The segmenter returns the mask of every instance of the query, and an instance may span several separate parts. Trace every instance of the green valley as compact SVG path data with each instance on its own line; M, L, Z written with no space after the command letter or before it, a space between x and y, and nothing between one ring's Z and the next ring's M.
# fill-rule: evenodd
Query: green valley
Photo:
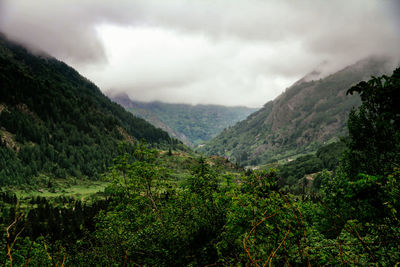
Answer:
M239 107L230 107L214 105L198 105L176 104L170 104L159 102L154 102L146 103L137 101L133 101L126 95L118 95L111 98L116 102L120 104L133 114L146 120L156 126L166 131L172 136L180 140L185 144L194 147L200 145L216 136L224 129L234 125L237 122L243 120L252 113L259 110L255 108Z
M33 54L23 47L0 37L0 264L6 266L295 266L398 266L400 258L400 67L387 75L386 61L379 58L370 58L316 81L300 80L280 96L232 127L227 128L201 148L208 154L197 153L164 131L135 116L103 95L95 85L66 64L51 57ZM159 103L138 103L128 101L126 109L149 114L155 124L170 131L176 126L176 138L182 132L192 144L198 144L218 133L223 121L231 123L252 110L244 108L230 109L213 106L170 105ZM171 116L170 122L161 115Z

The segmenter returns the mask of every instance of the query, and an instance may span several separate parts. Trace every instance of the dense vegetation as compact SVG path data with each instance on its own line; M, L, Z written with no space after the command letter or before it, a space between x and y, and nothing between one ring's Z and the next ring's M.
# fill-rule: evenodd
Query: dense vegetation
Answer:
M27 184L38 184L38 176L44 174L51 177L63 178L67 176L96 178L110 166L113 158L117 156L117 146L120 141L130 141L144 139L149 143L161 145L179 145L178 140L171 140L167 133L154 127L142 119L137 118L104 96L96 86L67 65L53 58L36 56L21 47L0 37L0 185Z
M316 153L298 157L298 158L285 164L283 164L278 167L280 171L279 176L280 177L279 182L280 186L293 192L300 192L305 193L305 188L312 185L314 189L319 189L321 185L321 180L329 171L332 172L338 167L341 156L345 149L345 145L344 142L334 142L318 149Z
M14 196L2 193L2 223L7 230L4 234L0 249L4 265L35 266L51 265L96 266L193 266L219 265L236 266L252 265L256 266L367 265L395 266L400 260L400 168L400 109L398 105L400 94L400 68L390 77L384 76L360 83L347 92L361 94L362 106L351 111L348 121L349 139L345 141L345 151L337 169L331 174L325 173L320 182L320 190L312 194L306 191L295 194L282 190L278 182L279 178L275 170L263 171L249 171L238 176L237 171L227 171L208 159L200 158L197 163L187 166L192 171L179 183L173 183L174 179L159 163L161 156L173 162L179 153L160 153L142 144L137 144L115 159L115 164L105 176L112 181L106 192L107 198L89 208L77 203L60 200L64 208L48 208L55 215L48 220L39 215L47 202L41 199L32 201L32 220L25 214ZM319 160L322 167L328 169L336 165L336 160L329 157L329 151L341 150L340 145L334 144L318 151L314 159ZM27 230L33 222L42 227L35 233ZM83 208L94 211L80 217ZM296 162L307 162L311 157ZM63 230L68 225L70 231Z
M387 60L379 58L368 58L322 79L309 81L302 79L289 88L276 99L265 104L263 108L249 116L247 119L224 131L205 145L201 150L210 155L215 154L226 156L242 165L254 166L272 162L278 160L292 158L300 154L315 152L323 143L347 134L346 121L352 107L360 106L360 99L358 95L346 95L346 90L360 81L368 79L372 75L380 75L388 71Z
M130 100L128 96L124 95L120 95L112 98L115 101L123 106L135 115L142 118L156 126L166 131L172 136L179 139L189 146L196 146L205 142L216 136L224 129L231 126L244 119L249 115L257 110L256 108L238 107L230 107L214 105L198 105L176 104L170 104L159 102L153 102L147 103Z

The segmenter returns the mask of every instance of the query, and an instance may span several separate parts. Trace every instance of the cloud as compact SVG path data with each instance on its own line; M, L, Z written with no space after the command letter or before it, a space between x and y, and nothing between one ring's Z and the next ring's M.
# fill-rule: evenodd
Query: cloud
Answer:
M400 52L400 23L398 12L400 6L396 0L339 0L335 1L313 0L296 1L282 0L204 0L200 1L176 0L161 1L157 0L71 0L67 1L41 0L3 0L0 4L0 30L11 38L38 50L42 50L71 64L100 86L102 90L112 92L126 92L132 97L139 100L158 100L170 102L205 103L260 106L275 97L287 87L310 71L322 62L327 61L325 74L336 70L372 54L383 54L398 59Z
M245 105L260 106L260 100L273 98L279 94L281 88L290 84L293 79L286 79L280 72L286 72L286 75L296 75L290 68L278 70L271 70L269 63L272 56L282 53L288 53L295 48L296 44L280 47L281 52L275 48L260 44L244 42L237 39L215 41L205 35L183 33L170 30L149 27L143 28L123 28L115 26L101 26L98 30L107 51L111 51L107 56L110 63L100 68L86 68L85 73L100 84L109 93L126 92L134 99L149 101L156 99L169 102L182 102L194 104L205 103L235 105ZM267 72L276 73L271 79L264 77Z
M4 32L9 38L29 46L31 49L46 52L56 57L67 61L71 63L92 63L106 60L104 48L99 40L96 32L94 26L96 16L90 17L86 16L91 12L86 12L83 8L76 6L63 4L59 1L28 1L18 0L8 1L6 0L1 8L0 15L0 31Z

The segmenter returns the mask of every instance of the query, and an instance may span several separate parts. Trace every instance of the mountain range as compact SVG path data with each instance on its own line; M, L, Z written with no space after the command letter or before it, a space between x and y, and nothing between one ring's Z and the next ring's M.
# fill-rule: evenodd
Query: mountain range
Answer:
M122 142L132 143L142 138L154 146L187 149L177 138L207 154L224 156L243 165L260 165L283 159L289 159L315 151L322 145L346 135L346 122L349 111L361 103L357 95L347 95L346 91L354 84L367 79L372 75L378 75L389 72L392 66L385 58L373 57L360 61L322 79L315 79L319 73L313 72L297 82L274 100L267 103L259 110L243 107L227 107L211 105L201 105L169 104L158 102L145 103L133 101L125 95L114 96L113 100L123 105L125 109L108 98L91 82L66 64L50 56L34 55L23 47L7 40L4 36L0 36L0 155L0 184L11 184L28 183L33 179L43 176L61 178L69 176L95 178L105 171L118 153L118 145ZM197 146L205 142L205 146Z
M346 91L353 85L372 76L390 72L392 65L387 59L379 57L369 57L330 75L321 79L314 79L319 75L316 70L295 83L274 100L267 103L259 110L234 126L226 129L213 139L206 143L200 150L209 155L215 154L224 156L244 165L260 165L283 159L290 159L299 155L314 152L323 144L334 140L347 134L346 124L347 118L351 109L360 105L361 101L358 95L347 95Z
M180 140L186 145L194 147L200 145L218 135L224 129L231 126L244 119L249 115L257 110L256 108L250 108L242 106L238 107L232 107L217 105L200 105L178 104L172 104L160 102L143 102L131 100L127 94L118 94L120 95L110 96L111 99L124 107L133 114L168 132L171 136Z

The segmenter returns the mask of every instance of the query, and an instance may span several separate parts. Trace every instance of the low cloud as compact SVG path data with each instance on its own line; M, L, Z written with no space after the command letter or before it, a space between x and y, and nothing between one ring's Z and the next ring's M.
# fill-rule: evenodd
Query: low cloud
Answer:
M147 101L158 100L169 102L204 103L260 106L275 97L294 82L324 62L325 75L370 55L388 55L395 60L399 60L400 34L399 1L363 0L342 0L334 1L312 0L299 1L227 0L208 0L198 1L176 0L161 1L157 0L71 0L67 1L39 0L34 1L18 0L3 0L0 4L0 30L12 39L48 53L71 64L109 93L126 92L134 99Z

